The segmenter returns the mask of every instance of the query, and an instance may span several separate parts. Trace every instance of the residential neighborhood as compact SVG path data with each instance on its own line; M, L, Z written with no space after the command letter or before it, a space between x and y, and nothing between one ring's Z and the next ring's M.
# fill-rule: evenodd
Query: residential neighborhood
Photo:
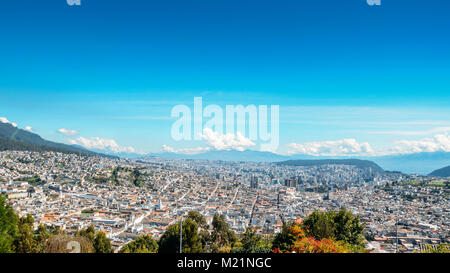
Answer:
M150 235L156 239L160 238L168 226L179 221L190 211L199 211L210 224L215 213L222 214L236 234L242 233L250 226L256 227L259 234L274 234L280 232L284 224L302 219L315 210L324 211L346 208L360 217L365 226L366 248L373 252L387 253L420 251L424 246L450 242L449 179L407 175L395 172L381 172L349 165L289 166L272 163L209 161L205 160L166 159L155 157L147 157L139 159L122 159L111 157L84 156L51 152L0 151L0 192L7 197L14 210L21 216L31 213L36 227L40 224L63 230L69 234L92 225L106 233L116 251L140 235Z

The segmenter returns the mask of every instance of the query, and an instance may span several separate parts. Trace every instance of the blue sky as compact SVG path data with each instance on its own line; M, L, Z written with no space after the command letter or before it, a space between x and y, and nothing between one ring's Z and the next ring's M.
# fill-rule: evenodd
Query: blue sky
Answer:
M337 152L354 144L335 142L354 138L358 144L369 143L374 153L391 150L401 141L405 141L402 152L442 150L449 149L447 132L450 127L450 39L449 0L382 0L381 6L368 6L365 0L281 1L218 0L198 1L81 0L81 6L68 6L64 0L52 1L7 0L2 2L0 14L0 115L24 128L28 126L46 139L68 143L81 137L114 140L120 147L131 147L140 152L159 152L164 144L179 149L205 146L204 141L173 141L169 131L175 119L169 118L172 107L178 104L192 105L194 96L202 96L204 104L280 105L280 153L293 153L292 142L305 151L313 141L315 147L339 146ZM78 131L76 135L67 136L57 131L62 128Z

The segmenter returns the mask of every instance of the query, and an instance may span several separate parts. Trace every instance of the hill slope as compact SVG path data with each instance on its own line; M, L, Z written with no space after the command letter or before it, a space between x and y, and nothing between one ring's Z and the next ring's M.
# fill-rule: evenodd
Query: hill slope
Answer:
M104 155L92 152L83 148L53 142L42 139L39 135L20 129L15 127L10 124L0 122L0 151L12 150L29 151L35 151L39 152L48 151L66 153L75 153L84 155L99 156L104 156Z
M338 165L345 165L356 166L357 168L364 169L372 168L373 172L384 172L384 170L378 165L372 161L355 159L323 159L319 160L290 160L276 163L280 165L299 166L310 166L331 165L329 164Z
M450 177L450 166L446 167L436 170L429 174L429 176L438 177Z

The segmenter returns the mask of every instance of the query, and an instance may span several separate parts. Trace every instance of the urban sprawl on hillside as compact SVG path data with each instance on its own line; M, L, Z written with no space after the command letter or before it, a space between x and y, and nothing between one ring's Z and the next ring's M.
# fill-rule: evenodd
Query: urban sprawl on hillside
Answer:
M280 232L284 223L304 218L315 210L326 211L344 208L359 216L365 227L366 248L374 252L408 252L419 251L426 245L436 245L450 242L449 179L414 176L393 172L382 172L350 165L292 166L270 163L236 162L172 159L149 157L138 159L125 159L83 156L50 152L0 151L0 192L6 196L10 204L19 216L31 214L34 219L35 228L41 224L51 227L57 227L69 234L92 225L98 230L103 230L117 251L131 241L142 235L150 235L156 239L160 238L170 225L176 223L190 211L198 211L210 223L216 213L223 215L233 231L239 234L244 232L248 226L254 226L259 234L274 234Z

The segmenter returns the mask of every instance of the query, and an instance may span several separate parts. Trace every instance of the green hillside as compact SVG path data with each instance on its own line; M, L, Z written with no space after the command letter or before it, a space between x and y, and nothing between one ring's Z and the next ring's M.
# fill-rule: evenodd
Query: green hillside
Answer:
M66 153L74 153L83 155L98 156L105 156L82 148L64 144L48 141L43 139L38 135L15 127L10 124L0 122L0 151L12 150L27 151L34 151L41 152L48 151Z
M438 177L450 177L450 166L446 167L436 170L429 174L429 176Z
M290 160L276 163L280 165L297 166L310 166L333 165L345 165L354 166L361 169L367 169L371 168L375 172L384 172L384 170L378 165L372 161L355 159L325 159L321 160Z

